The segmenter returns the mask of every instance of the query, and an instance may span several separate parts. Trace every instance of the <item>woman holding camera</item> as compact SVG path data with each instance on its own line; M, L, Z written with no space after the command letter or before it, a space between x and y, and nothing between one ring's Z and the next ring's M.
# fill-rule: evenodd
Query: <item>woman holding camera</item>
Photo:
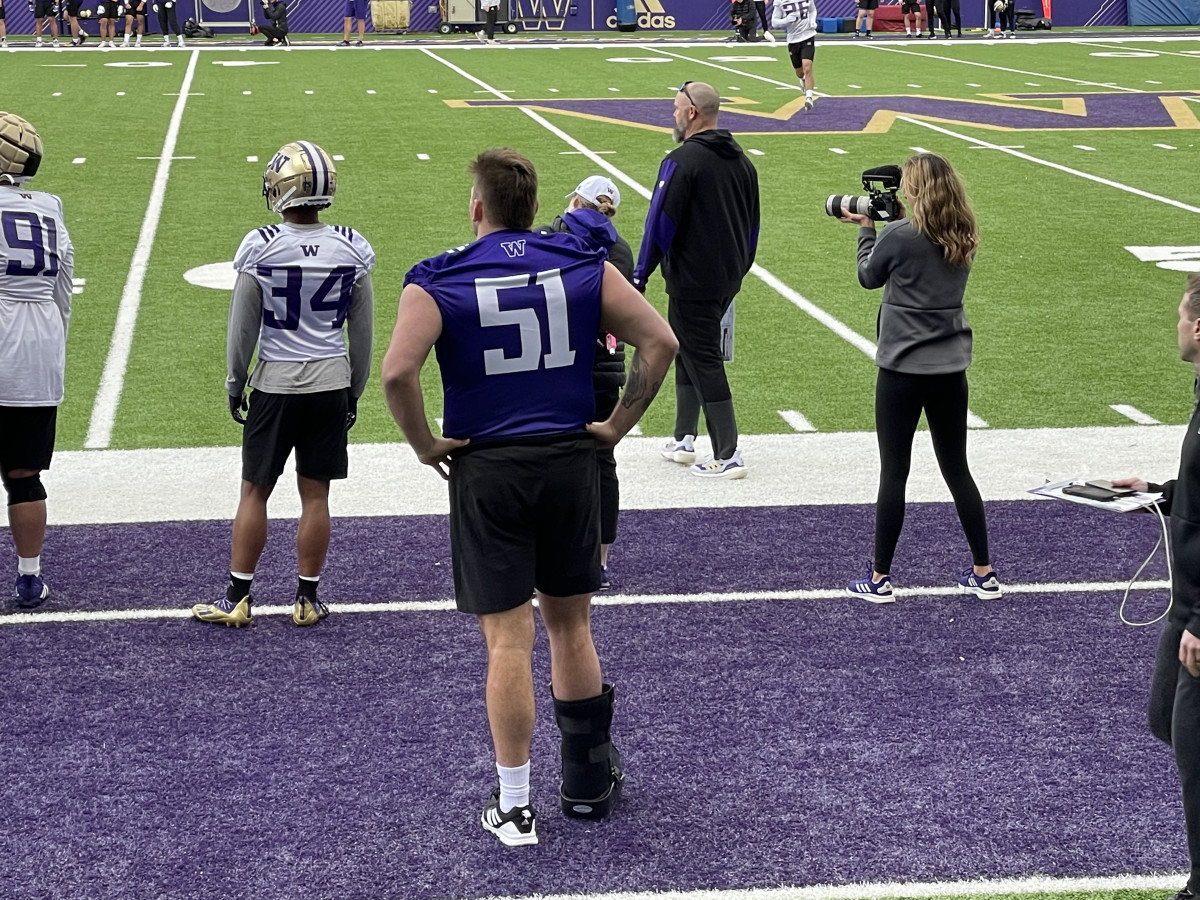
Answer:
M972 554L973 564L958 580L961 590L985 598L999 598L1003 592L990 561L984 506L966 459L968 388L965 372L971 360L972 333L963 311L963 299L970 270L979 243L977 226L960 177L944 158L934 153L918 153L902 164L901 191L910 213L885 226L877 238L874 222L867 216L844 212L840 220L858 225L858 278L864 289L884 288L878 320L876 426L881 462L880 484L877 498L873 573L847 585L849 593L875 603L894 602L890 571L905 514L905 487L910 468L913 438L923 410L926 416L939 468L950 490Z

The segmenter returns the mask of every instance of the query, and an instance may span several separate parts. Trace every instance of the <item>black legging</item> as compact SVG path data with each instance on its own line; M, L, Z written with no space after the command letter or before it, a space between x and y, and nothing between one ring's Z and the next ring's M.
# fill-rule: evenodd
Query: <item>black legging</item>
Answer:
M1181 784L1191 870L1187 886L1194 891L1200 891L1200 679L1193 677L1179 661L1178 656L1183 628L1174 622L1168 622L1162 631L1151 686L1148 708L1149 727L1154 735L1172 747Z
M951 24L951 17L954 21L954 26L959 35L961 35L961 15L960 0L938 0L937 6L938 6L937 12L944 30L946 36L950 36Z
M485 10L485 33L488 40L493 40L498 17L498 6Z
M160 30L164 37L168 34L168 25L172 34L180 35L181 32L177 17L175 2L172 2L169 8L165 3L159 2L157 15Z
M765 0L755 0L755 5L761 25L763 31L766 32L770 30L770 25L767 17L766 4Z
M874 571L889 575L905 514L905 487L910 470L913 439L921 414L924 409L940 471L950 490L976 566L990 565L990 559L983 501L969 470L966 454L968 388L965 372L935 375L918 375L879 369L877 378L875 414L881 469L876 511Z

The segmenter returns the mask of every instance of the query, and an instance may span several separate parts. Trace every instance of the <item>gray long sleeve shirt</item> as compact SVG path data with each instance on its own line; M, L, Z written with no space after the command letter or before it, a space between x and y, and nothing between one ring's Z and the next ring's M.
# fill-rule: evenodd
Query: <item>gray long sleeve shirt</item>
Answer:
M972 332L964 313L963 300L970 271L968 267L954 267L945 263L941 248L919 233L908 218L886 225L877 236L873 228L860 228L858 242L858 275L861 286L868 289L884 288L878 319L876 364L880 368L912 374L946 374L964 371L971 362Z

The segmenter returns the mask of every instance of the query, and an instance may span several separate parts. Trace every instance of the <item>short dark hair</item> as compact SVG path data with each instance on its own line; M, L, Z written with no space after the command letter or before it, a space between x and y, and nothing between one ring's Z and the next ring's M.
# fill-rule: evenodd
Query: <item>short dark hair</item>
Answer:
M1200 274L1193 273L1189 275L1186 283L1184 295L1187 309L1192 319L1200 319Z
M496 148L480 153L468 167L468 171L474 178L477 197L482 201L487 218L493 224L506 229L531 230L537 209L538 185L537 173L531 161L521 153L510 148Z

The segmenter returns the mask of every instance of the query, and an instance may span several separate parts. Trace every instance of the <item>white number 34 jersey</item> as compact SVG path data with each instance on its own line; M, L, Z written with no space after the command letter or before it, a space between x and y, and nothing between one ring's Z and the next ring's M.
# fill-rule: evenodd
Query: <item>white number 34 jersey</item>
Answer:
M254 277L262 292L262 320L259 338L259 359L263 362L305 362L339 357L347 354L342 332L355 283L375 267L375 254L369 242L350 227L327 225L296 225L285 223L256 229L245 236L234 260L235 270Z

